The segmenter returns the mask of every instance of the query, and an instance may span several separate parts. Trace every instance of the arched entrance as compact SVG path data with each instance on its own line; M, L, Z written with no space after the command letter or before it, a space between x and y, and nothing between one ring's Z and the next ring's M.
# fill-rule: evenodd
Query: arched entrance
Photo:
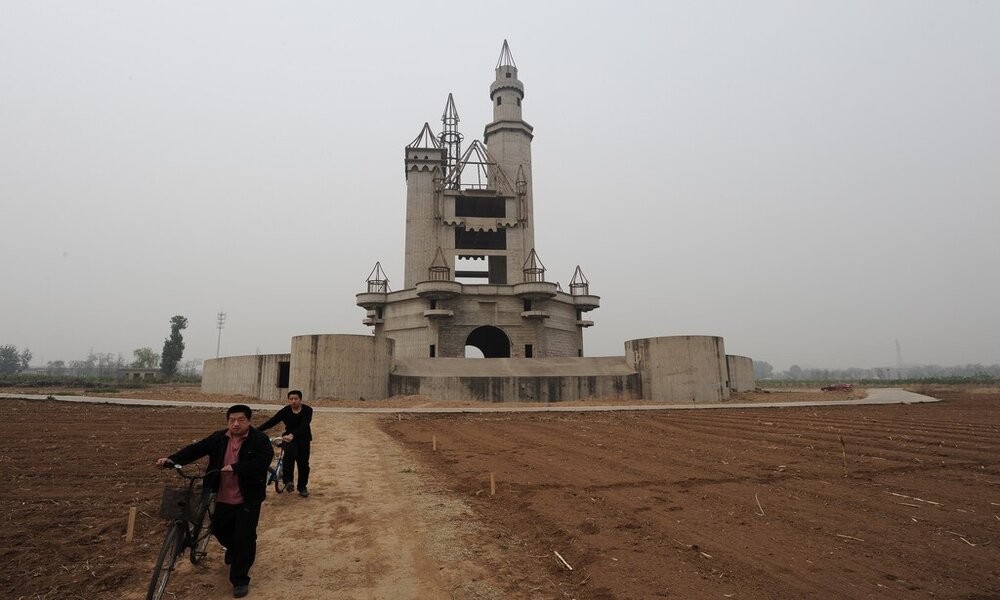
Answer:
M482 326L473 330L469 335L464 345L478 348L482 353L484 358L509 358L511 355L511 343L509 338L503 330L493 326Z

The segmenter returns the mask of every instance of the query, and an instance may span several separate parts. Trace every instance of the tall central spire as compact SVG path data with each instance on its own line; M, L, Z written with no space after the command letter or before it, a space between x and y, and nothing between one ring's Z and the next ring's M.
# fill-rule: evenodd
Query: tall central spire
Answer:
M449 93L445 108L442 117L442 131L439 137L441 144L446 150L446 174L458 173L458 166L461 156L461 144L464 137L458 130L459 116L451 93ZM446 182L446 188L451 189L460 189L460 176Z

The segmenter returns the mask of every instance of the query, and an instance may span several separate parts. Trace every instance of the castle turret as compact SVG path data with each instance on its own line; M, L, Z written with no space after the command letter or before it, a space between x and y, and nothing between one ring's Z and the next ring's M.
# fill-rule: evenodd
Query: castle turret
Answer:
M524 85L518 78L518 71L505 39L495 70L495 80L490 87L490 96L493 104L494 120L485 127L484 137L489 153L509 179L517 178L518 206L517 217L521 222L517 230L520 240L508 240L510 247L523 257L535 246L534 237L531 153L532 127L522 119L522 101L524 97ZM496 176L494 174L492 188L497 189Z
M446 151L436 139L426 122L420 133L405 149L405 171L407 186L404 289L414 287L416 283L427 278L427 269L434 259L440 243L438 238L441 215L441 200L440 195L446 159Z

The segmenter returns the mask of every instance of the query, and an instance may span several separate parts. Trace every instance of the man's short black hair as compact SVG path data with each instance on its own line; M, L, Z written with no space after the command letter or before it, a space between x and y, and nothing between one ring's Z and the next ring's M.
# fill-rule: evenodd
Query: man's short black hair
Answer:
M303 398L302 392L298 390L290 390L287 395L289 398L293 395L299 396L299 400Z
M249 421L252 417L252 411L250 407L246 405L241 404L237 404L230 407L226 413L227 419L234 413L244 413L246 417Z

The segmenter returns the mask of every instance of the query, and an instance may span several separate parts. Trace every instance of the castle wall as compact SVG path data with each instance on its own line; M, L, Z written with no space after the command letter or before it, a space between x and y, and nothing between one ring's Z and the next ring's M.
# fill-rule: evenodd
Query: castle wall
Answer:
M640 376L627 367L623 357L599 357L601 358L476 359L399 359L389 381L389 390L392 395L426 395L440 400L503 402L553 402L594 399L613 401L634 400L640 397Z
M724 345L722 337L706 336L670 336L629 340L625 344L625 356L627 364L641 375L642 398L649 400L682 403L720 402L729 399L730 390Z
M290 354L271 354L227 357L204 360L201 389L203 393L241 395L269 401L285 401L289 387L278 387L279 363L290 363Z
M321 398L358 399L380 399L388 396L388 376L393 364L393 340L362 335L329 334L298 336L292 338L290 384L292 388L303 390L306 400Z
M730 389L734 392L740 392L753 391L755 388L755 382L753 368L753 361L749 357L734 355L726 355L726 359L728 372Z
M524 318L524 299L513 294L513 286L464 285L462 294L453 298L437 300L435 306L437 310L450 310L454 315L450 317L428 318L423 314L431 308L430 300L418 297L410 290L394 293L383 309L384 323L379 334L394 339L396 357L428 358L430 344L436 345L436 356L446 358L464 358L465 343L470 333L479 326L490 325L502 329L511 340L511 357L525 357L525 345L532 344L534 357L577 357L584 346L582 329L577 326L576 308L570 295L562 293L553 299L531 301L531 311L548 314L548 318Z

